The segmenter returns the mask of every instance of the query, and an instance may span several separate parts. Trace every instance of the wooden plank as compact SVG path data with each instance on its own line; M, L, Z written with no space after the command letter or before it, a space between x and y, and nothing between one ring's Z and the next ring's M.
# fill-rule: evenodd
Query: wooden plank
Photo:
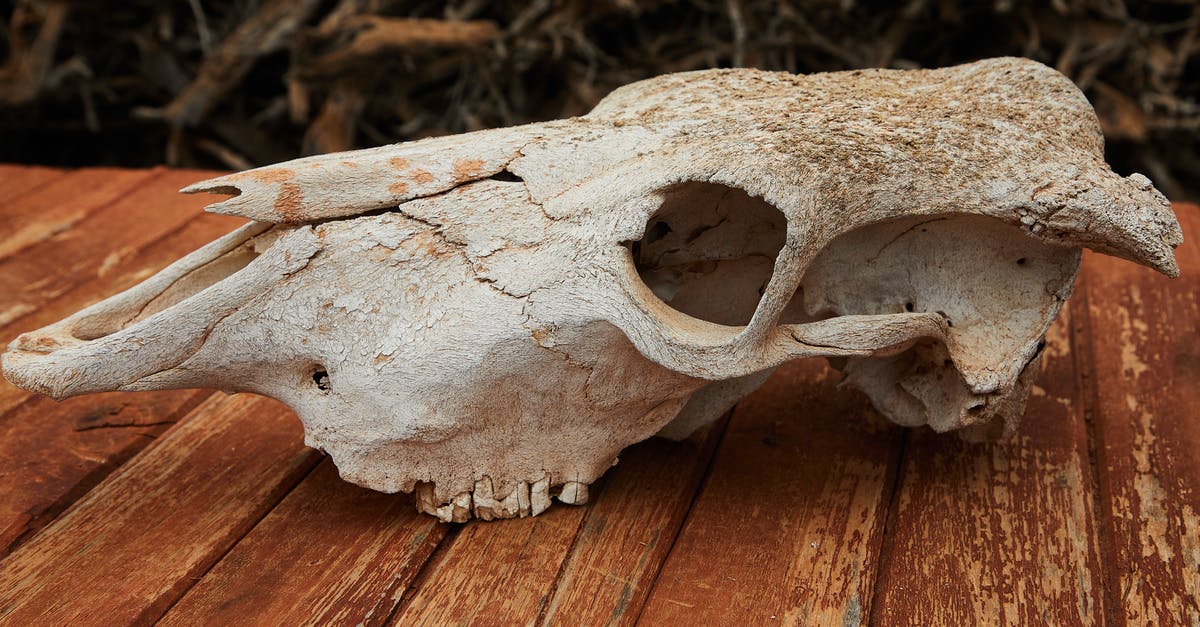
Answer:
M1111 621L1132 624L1200 624L1200 468L1200 457L1196 453L1200 435L1200 283L1200 206L1175 205L1185 233L1185 244L1176 251L1183 276L1172 281L1124 261L1093 255L1086 255L1084 289L1094 349L1094 384L1089 391L1094 410L1101 511L1108 520L1107 590Z
M487 522L475 521L464 525L448 547L434 556L411 593L393 617L390 624L498 624L527 624L535 621L549 599L556 578L586 513L586 506L574 507L557 504L538 517Z
M0 469L0 557L8 552L19 542L33 534L125 460L150 443L154 437L202 400L209 392L188 391L91 395L58 403L20 390L0 379ZM0 329L0 341L6 343L20 332L49 324L89 304L131 286L190 251L235 228L243 221L206 213L110 266L103 276L81 280L69 275L60 279L76 286ZM185 209L198 214L201 205L198 201ZM190 175L198 179L208 174L198 171ZM172 205L175 199L163 199L162 204ZM78 266L85 275L92 269ZM134 231L136 225L126 223L127 228Z
M418 513L409 496L380 494L342 481L332 463L327 459L242 540L163 618L162 625L227 624L379 624L389 616L406 588L449 528L432 517Z
M1093 506L1094 488L1089 464L1087 435L1071 346L1071 307L1067 307L1049 332L1038 381L1031 394L1023 422L1014 439L970 445L954 434L936 434L928 430L913 431L906 446L896 509L886 537L872 624L1043 624L1070 625L1103 623L1103 587Z
M647 624L686 624L703 617L705 624L860 624L869 611L879 544L903 432L874 413L862 395L836 385L840 378L817 359L786 364L758 391L736 407L728 432L718 449L709 479L700 494L658 578L640 618Z
M115 202L102 206L65 230L25 248L22 254L0 259L0 325L6 325L22 315L26 315L85 280L101 278L109 274L115 265L147 244L181 227L196 216L208 199L177 194L180 187L203 177L205 173L193 171L165 171Z
M30 247L18 255L0 260L0 340L6 343L19 334L60 319L80 308L131 285L204 243L191 239L174 238L169 242L176 247L165 251L159 246L150 260L140 252L173 233L183 230L200 215L205 202L201 197L177 195L176 190L188 181L200 179L211 173L192 171L171 171L148 181L144 187L92 213L70 229ZM242 220L221 217L203 224L202 234L213 238L242 224ZM29 398L28 394L5 383L0 386L0 413ZM72 292L73 298L61 298ZM90 288L79 290L86 283Z
M156 443L100 484L58 520L0 563L0 623L20 625L95 622L110 624L146 623L155 620L293 487L319 460L319 453L303 447L300 424L291 411L277 402L248 394L210 399Z
M0 199L9 202L23 195L34 191L52 181L68 174L70 170L40 166L32 166L12 164L0 164Z
M23 249L68 230L91 213L111 204L137 187L162 174L163 170L137 170L106 168L90 168L75 171L54 180L33 193L29 193L7 202L3 208L3 218L0 222L0 258L7 257Z
M641 443L623 452L621 463L591 488L591 503L578 508L558 504L534 519L468 523L436 556L392 620L392 624L464 622L478 622L502 624L605 622L631 622L636 616L697 489L724 424L698 439L702 444L655 441Z
M132 243L138 246L123 254L100 273L86 264L74 264L74 273L65 271L50 277L30 280L33 284L54 282L56 286L52 291L39 295L31 294L19 295L30 304L21 308L24 312L12 312L16 315L5 324L0 324L0 342L6 344L20 334L55 322L83 308L135 285L188 253L244 224L245 220L212 214L195 213L192 218L180 227L152 237L136 238ZM10 386L7 391L0 391L0 412L12 407L10 396L13 391ZM13 282L19 281L19 276L10 276ZM0 388L8 385L0 380ZM5 266L0 260L0 271ZM135 226L127 225L133 231Z
M609 473L600 496L592 502L544 612L544 624L634 624L691 506L727 422L724 418L706 433L698 434L688 441L677 443L656 438L636 445L622 453L620 465Z
M213 392L193 390L139 394L110 393L72 399L59 403L44 397L36 397L0 418L0 556L4 556L47 524L112 471L148 445L172 423L178 420Z
M546 607L559 570L564 571L549 615L574 622L595 617L634 617L690 502L713 447L655 441L633 447L588 508L574 510L586 522L567 566L562 565L577 527L556 525L559 553L542 548L536 572L524 560L489 560L467 567L446 565L475 557L509 553L522 555L529 538L513 534L510 523L470 523L476 528L460 537L425 578L420 593L401 614L400 621L474 619L530 622ZM189 624L204 618L211 621L266 619L285 622L348 622L377 624L391 615L423 563L450 528L416 512L408 497L384 495L356 488L340 480L328 462L299 485L256 529L233 549L163 620L168 624ZM503 581L527 591L537 602L503 604L509 595L503 587L484 585L480 596L458 597L451 593L464 576L482 583ZM474 613L495 602L505 608L501 615L489 608L484 616ZM318 564L319 568L296 568L296 564Z

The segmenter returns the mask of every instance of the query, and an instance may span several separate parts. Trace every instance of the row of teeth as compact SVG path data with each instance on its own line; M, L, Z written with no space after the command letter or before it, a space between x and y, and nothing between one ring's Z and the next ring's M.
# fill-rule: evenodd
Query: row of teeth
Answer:
M584 505L588 499L588 484L569 480L553 491L548 473L532 483L522 481L507 495L496 495L490 476L477 480L472 490L459 493L448 502L440 501L435 494L435 484L428 482L418 483L414 491L414 500L418 511L435 516L443 522L465 522L473 516L483 520L536 516L550 507L552 496L565 504Z

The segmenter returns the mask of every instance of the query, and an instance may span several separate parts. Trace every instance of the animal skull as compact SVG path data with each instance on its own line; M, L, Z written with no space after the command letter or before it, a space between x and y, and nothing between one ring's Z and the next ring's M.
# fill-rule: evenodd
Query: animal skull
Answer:
M13 341L2 363L15 384L59 398L88 392L205 386L270 395L294 407L304 424L307 444L328 451L348 481L386 492L415 490L418 507L445 520L537 515L556 498L577 504L624 447L658 433L679 439L719 416L785 360L825 355L887 416L900 424L938 429L1014 427L1022 412L1045 332L1073 287L1082 245L1177 275L1172 250L1183 238L1167 200L1140 174L1121 179L1103 162L1103 138L1092 108L1067 78L1031 60L996 59L932 71L869 70L804 76L748 70L718 70L668 75L619 88L587 116L304 159L217 178L183 190L234 194L209 209L254 220L123 293Z

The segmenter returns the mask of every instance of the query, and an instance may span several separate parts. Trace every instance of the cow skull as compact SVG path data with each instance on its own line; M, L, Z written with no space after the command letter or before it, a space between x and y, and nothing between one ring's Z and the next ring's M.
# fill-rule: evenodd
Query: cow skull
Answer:
M88 392L204 386L269 395L294 407L304 424L307 444L328 451L347 480L386 492L415 491L419 508L447 520L537 515L556 498L577 504L624 447L658 433L678 438L717 418L785 360L825 355L888 417L903 425L929 425L938 431L1014 424L1021 413L1047 328L1072 290L1083 245L1173 274L1181 232L1165 198L1141 175L1119 178L1104 164L1101 129L1085 97L1062 75L1030 60L996 59L931 71L871 70L803 76L747 70L719 70L668 75L619 88L585 117L308 158L217 178L185 189L235 195L209 209L254 221L179 261L140 285L13 342L4 356L5 376L18 385L60 398Z

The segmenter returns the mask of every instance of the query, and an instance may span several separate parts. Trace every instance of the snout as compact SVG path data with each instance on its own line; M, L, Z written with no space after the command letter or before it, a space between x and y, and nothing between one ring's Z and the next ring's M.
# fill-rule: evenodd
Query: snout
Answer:
M255 240L272 227L266 223L251 223L185 257L140 284L51 325L16 337L2 358L4 376L15 385L59 399L85 393L127 389L149 376L175 368L202 347L213 327L276 280L302 267L320 247L315 237L309 232L259 251Z

